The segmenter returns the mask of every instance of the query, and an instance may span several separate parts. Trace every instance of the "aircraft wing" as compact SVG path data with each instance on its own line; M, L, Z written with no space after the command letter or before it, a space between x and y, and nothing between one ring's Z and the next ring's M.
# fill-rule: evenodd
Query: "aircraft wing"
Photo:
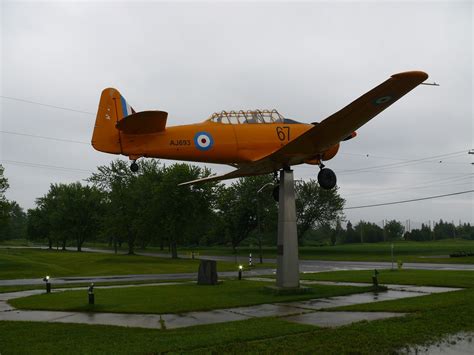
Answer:
M339 111L330 116L281 148L262 158L253 162L246 164L231 172L223 175L209 177L184 183L180 185L192 184L200 182L222 180L270 173L285 167L302 163L306 160L311 159L343 140L363 125L427 79L428 75L421 71L411 71L392 75L389 79L360 97Z

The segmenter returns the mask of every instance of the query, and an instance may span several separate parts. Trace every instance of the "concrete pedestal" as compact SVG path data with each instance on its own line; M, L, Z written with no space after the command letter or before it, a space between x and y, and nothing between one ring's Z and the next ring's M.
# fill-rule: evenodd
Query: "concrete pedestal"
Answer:
M298 246L295 199L293 170L281 170L280 175L279 200L278 231L277 258L277 279L276 284L277 288L299 288L299 269Z

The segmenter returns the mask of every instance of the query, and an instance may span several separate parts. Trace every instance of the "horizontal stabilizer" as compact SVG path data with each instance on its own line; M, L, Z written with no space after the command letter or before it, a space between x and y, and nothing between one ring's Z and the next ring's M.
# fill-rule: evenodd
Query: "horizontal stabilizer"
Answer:
M125 134L148 134L160 132L165 130L168 113L163 111L142 111L125 117L116 124L116 128Z

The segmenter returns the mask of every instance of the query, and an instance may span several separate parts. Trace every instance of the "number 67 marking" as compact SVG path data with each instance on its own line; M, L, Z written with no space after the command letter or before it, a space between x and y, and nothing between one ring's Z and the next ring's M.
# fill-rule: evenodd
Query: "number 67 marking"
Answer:
M282 126L284 127L277 127L276 130L277 135L279 140L282 141L289 141L290 139L290 127L286 126Z

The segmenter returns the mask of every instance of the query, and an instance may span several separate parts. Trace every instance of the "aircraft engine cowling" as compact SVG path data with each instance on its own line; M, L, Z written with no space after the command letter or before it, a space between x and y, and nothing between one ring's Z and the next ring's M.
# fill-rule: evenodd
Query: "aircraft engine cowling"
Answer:
M326 161L332 159L337 153L339 149L339 143L326 150L322 155L321 160Z

